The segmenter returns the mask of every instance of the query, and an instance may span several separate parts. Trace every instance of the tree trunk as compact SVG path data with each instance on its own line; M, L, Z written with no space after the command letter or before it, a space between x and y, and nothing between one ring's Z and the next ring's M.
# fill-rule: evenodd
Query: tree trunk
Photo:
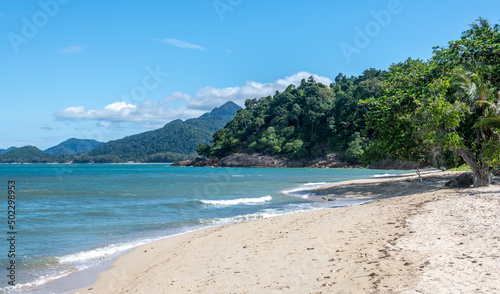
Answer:
M483 163L479 163L479 164L475 161L470 153L462 149L456 149L457 153L461 156L471 169L473 176L473 183L474 187L482 187L489 186L490 182L490 167Z

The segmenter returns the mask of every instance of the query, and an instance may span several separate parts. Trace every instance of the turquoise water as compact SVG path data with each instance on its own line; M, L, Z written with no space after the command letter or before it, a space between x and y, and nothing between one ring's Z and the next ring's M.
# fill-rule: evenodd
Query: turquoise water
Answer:
M312 201L306 189L330 182L369 177L386 173L399 174L405 171L370 170L364 169L305 169L253 168L210 168L172 167L167 164L140 165L136 164L80 165L63 165L0 165L0 186L5 197L0 209L0 231L8 232L7 182L13 179L16 183L16 292L43 285L49 281L65 276L71 272L93 267L101 263L103 257L112 258L134 247L165 237L205 227L261 218L301 211L358 204L359 200L340 199L333 202L322 202ZM0 267L5 273L0 274L0 289L8 290L7 268L11 259L7 257L9 244L6 238L0 244Z

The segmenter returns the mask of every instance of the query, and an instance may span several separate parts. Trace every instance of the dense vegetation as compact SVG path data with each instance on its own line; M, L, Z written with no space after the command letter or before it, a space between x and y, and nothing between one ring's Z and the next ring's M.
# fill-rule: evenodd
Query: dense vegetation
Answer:
M273 96L247 100L244 107L227 126L214 134L214 145L201 145L197 152L206 156L220 157L236 152L254 152L284 155L300 158L332 151L342 151L351 162L361 161L366 164L388 158L432 163L437 166L457 166L465 162L474 173L474 186L487 186L491 171L500 165L500 34L498 25L493 26L486 20L480 18L468 31L464 32L460 40L452 41L444 48L435 47L433 58L427 61L410 59L391 66L388 71L368 70L358 77L346 77L340 74L331 85L323 85L310 78L297 87L291 85L282 93L278 92Z
M62 155L77 154L90 151L106 143L100 142L95 140L87 139L79 139L71 138L53 147L46 149L44 152L51 155Z
M0 156L0 163L46 163L57 162L59 158L45 153L41 150L36 147L32 146L24 146L24 147L12 149L6 152Z
M284 92L258 99L250 99L246 101L245 108L238 111L234 119L223 128L214 134L214 143L211 147L207 146L200 146L199 153L209 156L221 157L234 152L256 152L288 155L298 158L314 155L321 155L329 151L344 151L349 149L349 158L354 161L358 160L360 155L357 149L364 144L359 134L365 127L364 117L366 113L366 107L358 104L360 100L380 95L380 84L387 72L373 69L365 71L360 77L349 77L339 74L333 83L329 86L316 82L311 76L307 81L303 79L299 86L290 85Z
M16 147L11 147L7 149L0 149L0 155L5 153L11 150L16 149Z
M451 41L446 48L435 47L432 59L425 61L408 59L407 61L393 65L389 70L389 78L383 83L382 97L368 99L365 104L369 109L367 119L369 128L373 130L373 139L367 151L373 161L387 154L395 158L418 160L431 154L435 158L447 153L459 157L468 164L474 175L474 186L485 186L489 184L489 177L493 169L500 165L500 42L499 25L491 26L489 21L480 18L462 36L461 40Z

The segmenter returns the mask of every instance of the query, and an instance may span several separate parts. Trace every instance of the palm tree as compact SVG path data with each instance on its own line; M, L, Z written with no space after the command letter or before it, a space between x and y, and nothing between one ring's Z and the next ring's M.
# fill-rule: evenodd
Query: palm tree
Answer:
M463 97L472 112L478 114L478 121L475 123L474 128L481 128L485 130L492 128L500 128L500 93L490 86L485 78L485 74L486 70L484 65L478 64L469 64L467 69L462 68L455 71L454 75L456 79L456 83L462 91Z
M476 64L468 63L467 69L463 68L458 69L454 73L456 83L461 90L459 93L459 99L468 105L475 122L473 126L475 130L475 142L476 146L486 146L499 141L500 119L500 104L499 93L490 85L485 77L487 69L484 65L476 63ZM457 149L458 152L471 168L474 175L474 186L487 186L489 183L491 168L487 161L482 158L484 155L482 151L479 155L480 158L473 159L471 153Z
M490 21L481 17L477 17L479 18L475 21L471 21L470 25L473 30L477 30L480 28L490 28L491 26L491 25ZM498 26L498 23L497 25L494 26Z

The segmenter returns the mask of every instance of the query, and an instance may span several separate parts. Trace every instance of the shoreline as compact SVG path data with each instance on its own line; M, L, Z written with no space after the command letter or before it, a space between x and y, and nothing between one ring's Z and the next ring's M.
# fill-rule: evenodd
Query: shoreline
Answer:
M215 226L258 218L267 217L274 215L286 214L292 211L303 210L311 210L325 207L326 206L336 206L349 205L349 203L340 203L340 201L333 203L323 203L307 200L303 203L299 200L292 199L288 202L289 197L298 199L307 197L307 191L302 194L303 188L310 189L329 182L332 178L331 173L339 176L332 177L337 180L352 178L354 174L357 177L369 177L373 174L382 175L384 172L365 170L350 170L340 169L338 171L330 171L324 170L321 172L300 169L296 171L290 171L291 174L295 175L296 180L289 181L270 178L263 182L269 182L271 186L276 187L270 193L250 192L255 189L247 185L242 189L234 192L242 197L230 197L230 199L246 200L250 193L252 198L257 197L260 202L264 202L263 198L268 202L269 195L272 195L278 206L274 206L274 204L263 206L263 208L269 206L269 211L256 207L259 213L246 212L248 209L253 210L251 202L249 206L243 206L244 210L240 213L230 213L228 217L218 217L215 215L205 217L199 216L199 225L194 225L198 228L203 227ZM100 243L86 247L80 248L74 252L64 252L60 253L52 252L55 260L60 260L59 264L52 268L57 269L51 272L49 266L43 268L37 272L27 269L26 273L33 273L34 278L27 281L19 281L18 286L25 291L30 291L41 289L48 285L47 289L56 289L60 288L55 284L63 284L62 281L77 275L82 271L90 273L95 272L100 272L100 270L93 270L96 263L102 263L111 261L116 256L115 252L120 251L120 255L124 253L123 248L132 248L127 245L144 240L140 231L136 234L127 235L131 238L116 238L104 243ZM202 202L205 210L211 212L215 208L220 197L195 197L196 202ZM245 181L239 178L247 177L246 172L240 174L239 169L229 169L227 171L213 172L217 175L222 175L226 178L234 176L239 181ZM267 169L259 169L257 172L249 171L249 176L255 175L256 180L269 173L282 175L281 170L271 171ZM173 236L168 232L164 234L145 234L148 236L159 237L163 238ZM402 171L387 171L387 173L399 173ZM318 174L318 177L312 177L308 173ZM185 229L175 230L177 232L185 232ZM39 167L42 171L44 166L49 166L44 164ZM127 197L134 194L124 193ZM62 293L67 291L54 291L57 293ZM83 269L90 265L91 269ZM360 201L355 200L351 202L359 203ZM72 287L67 290L73 290L76 288ZM130 192L126 188L123 192ZM206 204L203 200L209 200ZM284 201L287 205L281 205ZM122 230L128 230L125 226ZM74 274L66 276L70 272ZM237 206L230 206L231 209ZM292 204L297 201L297 205ZM202 203L196 203L197 206ZM106 259L101 261L102 257ZM290 196L288 192L292 192ZM263 197L260 195L268 195ZM235 205L230 203L227 205ZM283 197L287 199L280 199ZM139 245L135 244L134 247Z
M435 271L442 272L444 268L432 254L442 248L427 249L433 243L426 239L435 237L432 230L450 229L448 222L444 228L435 227L414 230L426 224L430 213L439 208L441 212L433 215L438 223L446 214L446 209L469 209L465 213L474 213L470 208L477 202L491 210L500 213L498 198L498 186L478 189L454 189L440 188L443 173L424 175L424 184L419 184L417 176L360 180L333 183L313 190L320 194L332 194L373 198L377 200L361 205L296 213L204 229L178 236L170 237L135 248L130 252L120 256L112 263L112 269L100 273L96 283L72 293L120 293L129 291L145 293L162 292L185 293L222 292L255 293L281 291L301 293L317 291L337 292L341 291L363 293L391 290L400 293L422 289L432 292L439 289L439 282L432 288L428 288L436 278ZM447 265L448 276L441 274L438 278L453 286L453 277L458 273L461 277L460 289L500 289L500 276L497 264L499 257L491 253L492 249L500 255L499 249L492 243L482 254L490 257L479 262L456 266ZM482 235L500 236L498 227L487 225ZM460 250L479 247L483 244L463 239L462 243L473 242ZM468 226L463 219L455 219L452 228ZM454 239L457 235L445 234L438 239ZM489 224L498 220L490 218L482 222ZM483 283L477 286L475 281L483 279ZM457 204L450 208L449 202ZM487 267L488 275L482 271ZM485 215L473 215L480 218Z

